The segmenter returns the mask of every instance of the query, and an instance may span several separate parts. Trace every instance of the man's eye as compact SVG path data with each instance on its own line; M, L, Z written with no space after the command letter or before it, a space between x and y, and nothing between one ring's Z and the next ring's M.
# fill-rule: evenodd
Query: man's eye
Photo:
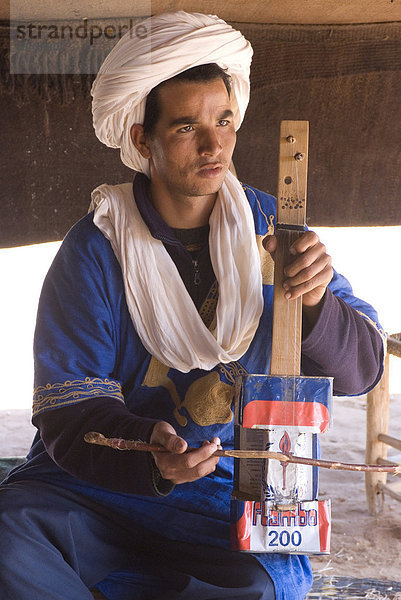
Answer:
M224 127L228 125L229 123L230 122L226 119L222 119L218 121L219 126L223 126Z
M185 126L179 129L179 132L189 132L193 130L193 126L187 125L189 126Z

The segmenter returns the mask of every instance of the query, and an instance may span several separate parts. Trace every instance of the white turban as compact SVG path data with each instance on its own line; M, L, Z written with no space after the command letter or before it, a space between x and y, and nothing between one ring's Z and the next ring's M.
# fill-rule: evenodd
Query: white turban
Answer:
M135 123L143 124L145 112L146 97L152 89L162 82L192 67L204 64L215 63L228 72L232 80L231 97L235 128L240 128L249 100L249 71L253 52L250 44L241 33L216 16L179 11L151 17L125 34L108 55L101 67L92 87L93 102L92 107L94 128L97 136L107 146L121 149L121 159L129 168L149 174L149 161L143 158L132 143L130 135L131 126Z

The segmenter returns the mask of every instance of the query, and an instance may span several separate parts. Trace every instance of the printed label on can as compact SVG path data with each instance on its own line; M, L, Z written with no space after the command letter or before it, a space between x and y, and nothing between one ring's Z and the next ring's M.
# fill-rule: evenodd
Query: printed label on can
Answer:
M278 511L268 502L239 501L232 499L232 523L231 548L235 550L254 552L308 554L328 554L330 550L330 500L306 502L298 504L295 510Z

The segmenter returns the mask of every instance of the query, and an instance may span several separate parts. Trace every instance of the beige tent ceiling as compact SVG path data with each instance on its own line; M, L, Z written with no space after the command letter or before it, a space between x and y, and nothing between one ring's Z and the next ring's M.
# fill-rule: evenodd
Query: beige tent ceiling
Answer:
M235 0L103 0L50 0L43 2L32 2L32 0L0 0L0 19L8 19L11 10L11 18L34 20L124 17L141 16L180 9L190 11L216 14L226 20L238 22L267 23L321 24L375 23L401 20L401 2L390 0L249 0L242 2Z

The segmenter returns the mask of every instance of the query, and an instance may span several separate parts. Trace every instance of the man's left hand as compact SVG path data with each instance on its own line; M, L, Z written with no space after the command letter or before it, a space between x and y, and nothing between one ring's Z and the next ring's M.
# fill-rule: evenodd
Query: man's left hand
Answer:
M324 295L328 284L332 278L333 274L331 257L326 253L326 248L314 231L306 231L290 247L289 252L294 256L294 260L284 268L284 272L285 278L283 282L284 292L287 299L293 299L302 295L303 307L317 307ZM274 256L277 245L277 240L275 236L267 236L263 241L264 248Z

